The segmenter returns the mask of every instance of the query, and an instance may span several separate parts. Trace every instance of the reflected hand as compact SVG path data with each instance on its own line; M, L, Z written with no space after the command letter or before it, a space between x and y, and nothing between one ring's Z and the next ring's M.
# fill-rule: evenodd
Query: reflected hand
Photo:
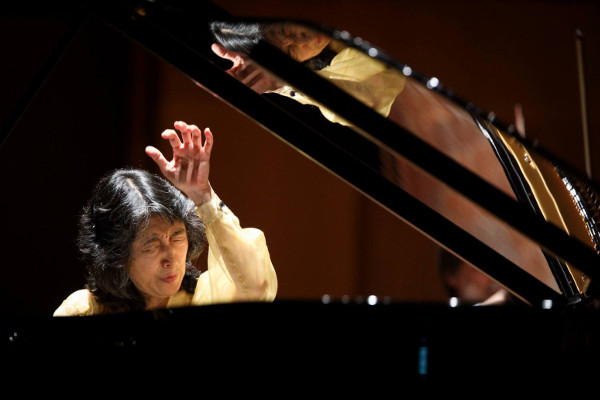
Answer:
M204 145L202 141L202 131L195 125L189 125L181 121L176 121L174 127L181 132L182 141L175 130L169 129L162 132L162 138L170 142L173 152L173 159L169 162L157 148L150 146L146 147L145 151L156 163L165 177L190 198L197 205L203 204L212 198L213 192L209 180L210 157L213 144L213 136L209 128L204 129Z
M284 86L283 82L271 74L261 68L251 61L244 57L239 53L229 50L218 44L214 43L211 47L214 53L220 57L231 61L234 65L226 72L248 86L258 94L276 90Z

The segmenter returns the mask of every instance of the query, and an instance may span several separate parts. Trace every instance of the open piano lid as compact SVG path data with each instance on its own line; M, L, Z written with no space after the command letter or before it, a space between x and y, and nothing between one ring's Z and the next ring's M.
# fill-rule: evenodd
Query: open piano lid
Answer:
M598 263L597 190L595 184L565 163L517 134L515 128L446 89L436 78L423 76L408 66L390 59L384 51L349 33L300 21L286 21L312 29L330 37L338 46L356 49L406 78L406 88L400 95L407 107L419 105L419 113L407 113L394 121L379 114L318 74L302 66L267 43L259 43L250 53L251 59L301 93L313 99L347 123L343 125L308 118L299 107L281 96L270 94L260 96L224 72L229 67L211 51L208 27L199 27L198 21L236 20L217 8L211 16L209 7L195 5L191 2L124 1L108 2L85 2L92 12L177 68L200 85L255 120L271 132L449 250L495 279L519 298L536 307L551 299L556 305L585 303L594 298L593 283ZM544 271L537 272L528 258L518 259L526 250L512 251L503 246L501 231L519 243L527 242L541 254ZM464 215L446 206L455 202L463 203L470 213L482 214L482 220L461 226ZM405 183L407 176L429 182L425 189ZM501 179L485 173L483 163L502 170ZM447 128L441 133L429 127L431 121ZM373 149L377 156L367 158L365 149ZM483 222L490 225L489 232L479 229ZM472 156L475 151L485 152L482 157ZM473 143L484 143L483 149ZM473 164L473 157L481 164Z
M304 109L277 95L259 95L224 72L227 67L210 51L210 39L198 34L198 20L232 19L222 10L193 2L119 1L82 2L84 15L90 12L177 68L196 82L260 124L289 144L437 242L495 279L517 296L537 309L550 299L560 313L563 308L585 304L596 297L593 283L598 273L594 267L600 259L594 246L596 238L593 204L595 185L569 166L515 134L514 129L445 90L444 86L388 58L381 49L377 49L345 32L296 21L309 26L398 70L411 82L461 115L469 115L479 138L484 138L497 162L502 167L518 201L408 130L372 110L320 76L298 64L266 43L258 44L250 55L253 60L328 108L355 127L345 127L322 120L305 118ZM365 148L375 148L388 159L401 163L419 176L430 177L505 223L544 250L557 288L532 276L524 267L459 225L441 210L419 197L383 167L382 158L364 158ZM95 336L99 324L120 321L101 332L107 338L102 345L144 350L143 339L152 344L156 340L137 329L146 323L155 324L156 320L187 321L190 314L208 319L215 318L215 307L204 310L169 310L162 313L102 318L91 320L50 322L50 332L60 324L59 333L39 342L49 346L70 341L82 345L82 341L64 333L73 329ZM457 335L441 334L458 315L447 316L448 309L413 308L395 304L394 315L404 312L407 321L419 327L413 338L403 337L410 344L409 355L396 353L394 357L407 357L407 373L421 374L416 366L423 360L412 350L420 348L424 337L440 344L439 353L455 344L476 340L478 330L472 330L472 335L460 336L474 327L467 314ZM485 340L500 341L509 337L507 346L497 347L496 357L513 357L528 347L535 364L561 351L562 336L548 335L533 348L530 343L565 321L553 319L557 314L546 314L532 327L531 310L518 309L512 314L531 332L531 337L511 336L507 330L499 330ZM321 325L332 321L331 312L354 313L354 317L342 318L342 325L357 334L374 334L369 340L376 341L376 331L401 332L379 319L368 329L363 325L345 325L357 315L371 319L366 307L355 305L344 309L324 308L312 304L309 311ZM561 207L552 211L552 204L572 206L564 219L571 232L582 232L571 226L572 215L582 215L588 219L575 220L578 228L582 223L590 240L565 232L565 225L557 224L552 215L565 215ZM283 315L299 305L282 303L268 309L263 305L254 305L256 315L267 320L277 306ZM566 189L567 197L539 189L540 181L550 182L546 187ZM439 377L451 366L447 360L461 355L447 353L440 361ZM25 341L17 345L16 358L31 352L22 350L36 341ZM499 316L473 309L473 313L486 314L485 326ZM237 314L241 308L223 307ZM341 345L335 352L347 356ZM533 172L527 169L527 165L536 165ZM557 176L562 185L553 185ZM548 196L556 201L541 201ZM211 8L215 15L205 15ZM128 331L112 330L118 326ZM393 341L391 336L382 342Z

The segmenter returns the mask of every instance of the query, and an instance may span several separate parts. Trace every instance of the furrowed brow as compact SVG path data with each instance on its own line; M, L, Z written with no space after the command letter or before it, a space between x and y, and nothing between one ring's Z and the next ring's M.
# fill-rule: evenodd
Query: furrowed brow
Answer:
M182 228L177 230L172 233L171 237L181 234L185 234L185 228Z
M157 240L159 240L159 235L157 234L152 234L143 240L141 244L143 246L147 245Z

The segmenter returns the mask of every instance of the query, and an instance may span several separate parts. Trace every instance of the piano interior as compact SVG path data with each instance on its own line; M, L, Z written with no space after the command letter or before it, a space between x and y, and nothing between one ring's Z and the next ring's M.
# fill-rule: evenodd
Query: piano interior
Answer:
M250 353L276 364L315 366L348 365L337 372L368 375L368 365L386 366L371 375L425 382L459 378L462 374L496 376L501 373L577 376L592 371L596 356L599 247L597 164L591 162L600 145L588 132L597 130L599 51L598 5L587 2L452 2L339 2L84 0L51 2L29 1L10 5L2 17L3 46L1 164L4 277L2 282L4 350L12 363L26 370L43 353L46 361L88 350L140 361L163 349L165 336L174 340L187 329L200 329L214 343L224 343L244 326L258 325L247 337L279 344L273 354ZM222 199L236 212L243 224L264 230L280 284L273 304L232 304L97 317L54 319L49 316L65 297L86 283L74 243L79 212L96 181L110 169L131 166L159 172L144 153L146 144L164 148L159 133L178 119L210 128L216 135L210 179ZM298 63L270 43L260 43L248 53L249 60L312 102L308 105L278 93L258 93L225 72L231 65L211 51L210 21L284 23L318 33L338 47L360 52L404 86L386 116L323 75ZM508 302L488 306L448 293L440 271L441 254L448 254L508 294ZM221 327L206 332L204 323ZM205 356L220 357L213 349Z

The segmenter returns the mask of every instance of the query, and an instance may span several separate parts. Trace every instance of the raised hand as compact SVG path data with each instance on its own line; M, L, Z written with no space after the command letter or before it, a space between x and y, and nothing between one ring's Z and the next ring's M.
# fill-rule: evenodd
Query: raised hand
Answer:
M234 65L226 72L246 85L259 94L271 91L275 91L284 86L283 82L251 61L236 52L228 50L215 42L211 47L214 53L220 57L231 61Z
M212 199L213 192L209 180L210 156L213 144L213 135L208 127L203 132L195 125L189 125L181 121L176 121L173 126L181 133L181 138L175 130L169 129L162 132L161 136L170 142L173 153L173 159L169 162L157 148L150 146L146 147L145 151L156 163L165 177L190 198L197 206ZM204 143L201 137L204 132Z

